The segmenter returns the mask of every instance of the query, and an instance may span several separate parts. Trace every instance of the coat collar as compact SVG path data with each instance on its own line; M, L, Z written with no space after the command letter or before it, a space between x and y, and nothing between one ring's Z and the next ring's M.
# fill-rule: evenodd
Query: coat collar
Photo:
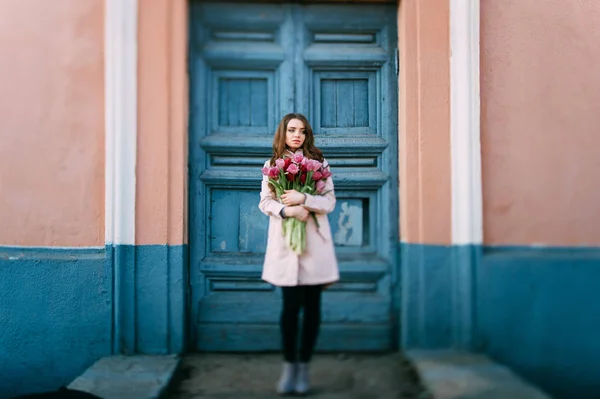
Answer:
M302 154L303 156L303 149L301 148L298 149L294 152L287 148L286 147L285 153L286 155L291 156L295 155L296 154Z

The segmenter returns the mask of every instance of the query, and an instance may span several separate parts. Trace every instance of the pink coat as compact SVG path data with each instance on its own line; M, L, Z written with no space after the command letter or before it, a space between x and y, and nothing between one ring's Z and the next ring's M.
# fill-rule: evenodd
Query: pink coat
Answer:
M268 239L262 275L262 279L276 286L312 285L333 283L339 280L339 271L331 231L327 214L334 210L336 202L332 177L327 178L324 192L329 192L322 196L314 196L308 194L304 206L309 210L315 212L319 223L319 229L311 216L308 220L306 227L306 250L299 256L287 247L282 232L282 219L280 212L284 206L273 194L268 185L268 178L263 176L260 198L259 209L270 218L269 222ZM269 160L264 164L269 167Z

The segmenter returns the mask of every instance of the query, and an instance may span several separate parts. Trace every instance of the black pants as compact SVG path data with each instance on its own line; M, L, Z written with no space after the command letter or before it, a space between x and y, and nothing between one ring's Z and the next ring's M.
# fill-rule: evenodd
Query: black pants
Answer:
M284 358L286 362L298 362L298 356L297 346L298 338L298 323L300 310L303 309L303 319L301 341L299 356L299 361L305 363L309 362L312 356L316 343L319 331L321 319L321 301L322 285L309 286L282 287L283 299L283 304L280 322Z

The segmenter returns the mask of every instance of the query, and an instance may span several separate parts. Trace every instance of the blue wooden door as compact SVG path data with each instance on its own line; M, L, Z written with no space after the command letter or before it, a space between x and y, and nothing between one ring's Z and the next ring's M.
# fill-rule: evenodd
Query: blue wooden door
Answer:
M288 112L302 112L311 120L320 147L332 165L338 203L330 219L343 279L324 294L322 331L318 346L322 350L384 350L393 348L396 323L392 290L396 277L394 247L398 241L397 132L396 7L392 5L256 4L193 2L190 15L190 227L191 335L194 349L202 351L242 351L275 350L279 348L279 327L280 291L260 280L260 275L266 242L268 219L258 208L262 164L270 157L272 138L279 119Z

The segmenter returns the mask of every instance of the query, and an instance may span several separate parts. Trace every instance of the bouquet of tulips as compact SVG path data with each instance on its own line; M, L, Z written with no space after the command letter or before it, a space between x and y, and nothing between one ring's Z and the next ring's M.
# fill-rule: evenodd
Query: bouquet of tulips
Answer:
M267 176L270 183L274 189L278 199L281 201L281 196L288 190L295 190L301 193L315 195L324 195L325 181L332 175L328 166L326 167L319 161L306 158L303 154L298 153L290 157L285 156L276 160L274 166L262 168L263 175ZM306 245L306 222L302 222L294 218L286 218L283 222L283 233L287 245L297 254L303 253ZM315 213L311 212L312 217L318 225Z

